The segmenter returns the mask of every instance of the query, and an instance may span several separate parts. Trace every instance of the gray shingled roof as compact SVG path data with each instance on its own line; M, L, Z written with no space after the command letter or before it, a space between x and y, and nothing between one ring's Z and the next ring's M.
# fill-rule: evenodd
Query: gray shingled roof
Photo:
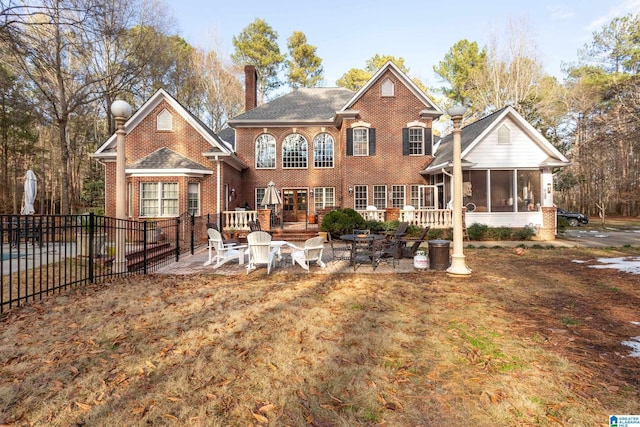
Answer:
M503 112L506 107L466 126L461 129L461 150L463 151L481 135ZM453 135L449 134L441 140L437 151L431 164L434 165L447 164L453 161Z
M300 88L280 97L237 116L230 122L234 123L245 121L324 121L332 119L337 111L339 110L354 96L355 92L344 88Z
M233 128L227 127L218 132L218 137L224 141L230 144L234 152L235 150L235 131Z
M184 169L209 171L210 169L181 155L174 151L164 147L139 160L132 165L128 166L129 169Z

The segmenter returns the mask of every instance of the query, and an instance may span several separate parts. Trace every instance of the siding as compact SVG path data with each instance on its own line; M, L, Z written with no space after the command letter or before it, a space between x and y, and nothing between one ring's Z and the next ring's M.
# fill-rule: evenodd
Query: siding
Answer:
M541 163L548 158L548 155L532 140L530 136L511 119L507 118L493 128L493 132L485 136L465 158L474 164L473 169L503 169L526 168L538 168ZM498 130L504 123L510 130L511 144L498 144Z

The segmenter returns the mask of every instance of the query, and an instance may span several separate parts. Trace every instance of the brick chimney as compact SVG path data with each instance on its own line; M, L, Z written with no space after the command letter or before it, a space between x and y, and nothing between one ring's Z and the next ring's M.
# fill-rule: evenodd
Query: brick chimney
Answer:
M255 66L251 65L245 65L244 72L245 70L245 112L254 109L257 105L257 72Z

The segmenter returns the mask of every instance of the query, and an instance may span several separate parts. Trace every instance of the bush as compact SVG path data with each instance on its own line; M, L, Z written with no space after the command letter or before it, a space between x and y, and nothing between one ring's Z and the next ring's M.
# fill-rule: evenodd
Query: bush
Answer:
M481 240L485 240L489 227L484 224L474 223L467 228L467 234L470 240L475 240L479 241Z
M510 227L500 226L502 227L492 227L488 228L487 232L487 236L489 240L510 240L511 238L512 231Z
M370 221L366 221L365 226L364 228L369 229L372 233L376 233L381 232L386 230L386 229L383 222L372 220L368 220Z
M563 217L557 217L557 228L558 232L562 232L566 231L567 227L569 227L569 224L567 219Z
M367 223L361 215L353 209L349 208L341 208L330 212L324 216L320 229L322 231L331 233L334 236L339 236L345 234L351 233L354 228L365 228Z
M516 240L531 240L531 238L535 235L535 231L533 227L526 226L525 227L521 229L517 229L513 231L513 238Z

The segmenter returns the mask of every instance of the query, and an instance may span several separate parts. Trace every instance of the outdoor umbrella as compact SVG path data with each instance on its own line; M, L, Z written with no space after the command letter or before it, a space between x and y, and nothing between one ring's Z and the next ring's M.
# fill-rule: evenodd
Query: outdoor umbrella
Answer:
M273 181L270 181L268 185L264 196L261 202L261 206L277 205L281 205L282 201L281 197Z
M26 173L25 177L23 207L20 213L23 215L31 215L35 213L34 204L37 192L37 180L36 176L30 168Z

